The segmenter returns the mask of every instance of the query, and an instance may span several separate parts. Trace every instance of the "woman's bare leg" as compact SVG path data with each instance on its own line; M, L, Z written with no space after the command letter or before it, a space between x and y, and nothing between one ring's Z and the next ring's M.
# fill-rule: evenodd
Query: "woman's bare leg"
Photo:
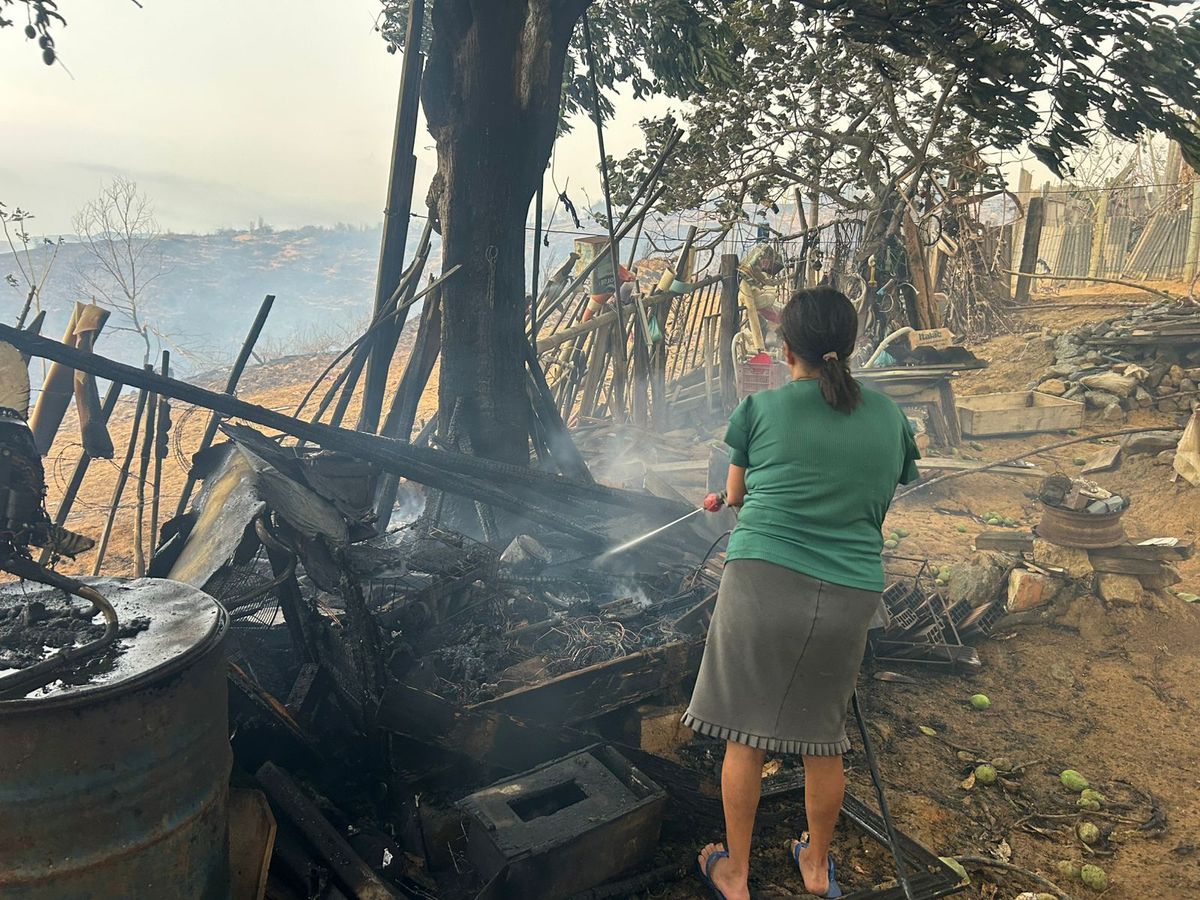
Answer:
M749 897L748 883L750 850L754 823L761 792L762 768L765 758L765 751L734 742L727 742L722 771L722 799L726 823L726 838L729 857L713 864L712 879L728 900L744 900ZM702 868L711 853L724 848L721 844L709 844L700 854L699 861Z
M845 780L842 756L804 756L806 814L809 836L809 847L800 853L800 867L806 889L819 896L828 892L828 855L835 827L844 798Z

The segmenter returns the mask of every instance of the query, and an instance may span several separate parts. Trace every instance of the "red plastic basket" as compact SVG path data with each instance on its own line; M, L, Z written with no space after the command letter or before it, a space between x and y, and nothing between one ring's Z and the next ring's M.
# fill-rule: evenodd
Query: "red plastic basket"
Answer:
M744 398L750 394L780 387L787 383L791 372L786 365L777 361L764 351L739 365L738 380L739 398Z

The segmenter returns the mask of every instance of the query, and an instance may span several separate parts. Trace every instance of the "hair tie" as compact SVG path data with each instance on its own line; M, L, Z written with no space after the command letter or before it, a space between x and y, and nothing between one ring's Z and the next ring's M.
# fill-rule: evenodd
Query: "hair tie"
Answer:
M830 351L822 356L823 361L838 361L838 353L835 351Z

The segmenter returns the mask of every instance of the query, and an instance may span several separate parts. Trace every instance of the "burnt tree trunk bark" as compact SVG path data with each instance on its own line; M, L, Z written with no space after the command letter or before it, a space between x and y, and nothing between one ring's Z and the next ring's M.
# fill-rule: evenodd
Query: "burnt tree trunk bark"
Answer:
M528 463L528 402L525 391L525 219L549 158L559 118L563 69L573 29L590 0L439 0L433 7L433 32L423 88L423 102L429 129L437 145L438 169L427 201L441 228L443 270L459 264L464 268L442 288L443 336L439 391L439 422L449 423L455 407L476 455L523 465Z

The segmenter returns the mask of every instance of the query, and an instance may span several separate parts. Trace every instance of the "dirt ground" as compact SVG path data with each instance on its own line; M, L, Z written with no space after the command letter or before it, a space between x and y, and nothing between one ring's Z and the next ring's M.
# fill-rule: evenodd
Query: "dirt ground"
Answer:
M1146 608L1110 608L1082 589L1056 601L1037 623L1006 627L979 647L983 667L971 676L909 666L917 685L872 680L867 672L861 686L898 825L938 855L1006 856L1015 865L1054 881L1075 898L1090 895L1086 886L1058 875L1055 861L1098 862L1109 874L1108 898L1200 898L1200 801L1200 728L1193 691L1200 682L1200 608L1164 594ZM948 563L968 557L986 509L1014 519L1026 530L1037 522L1036 479L973 474L902 498L894 506L888 526L906 528L903 553ZM1051 351L1040 332L1119 315L1146 296L1123 288L1047 297L1015 321L1012 332L972 347L991 367L959 378L954 389L961 394L1023 389L1050 361ZM1195 540L1200 534L1200 490L1168 481L1169 470L1141 456L1096 479L1134 501L1125 518L1131 537L1171 536ZM794 896L803 889L782 848L786 839L804 828L799 800L792 795L769 802L754 858L756 896ZM242 398L289 413L328 357L293 359L247 371ZM118 407L112 430L119 460L96 462L67 526L93 536L100 535L134 406L129 398ZM837 849L844 887L864 887L886 875L890 863L883 848L844 828ZM115 526L106 573L133 571L134 487L131 481ZM72 412L46 465L52 511L78 454ZM972 870L973 885L962 896L1007 900L1038 885L1002 870ZM1110 799L1103 812L1081 815L1057 776L1066 767L1079 770ZM963 457L995 461L1063 438L1059 434L1025 439L994 439L961 448ZM977 762L1000 758L1002 769L1020 768L1008 786L960 786ZM189 455L204 428L207 413L175 410L177 454ZM175 450L164 466L162 519L171 516L185 474ZM1099 446L1087 443L1032 458L1043 469L1072 472L1075 457L1091 455ZM860 752L849 756L851 789L862 799L873 797ZM689 878L642 896L679 898L708 896ZM1179 416L1138 410L1126 425L1178 427ZM1092 849L1073 832L1078 821L1093 821L1106 836ZM1183 589L1200 592L1200 557L1182 563ZM700 744L690 748L691 757L717 770L720 748ZM670 842L659 856L692 858L693 848ZM974 711L966 699L977 691L990 696L992 708ZM1122 427L1090 419L1083 434L1096 435ZM91 571L90 555L62 568L76 572ZM422 417L435 407L431 391L421 405Z

